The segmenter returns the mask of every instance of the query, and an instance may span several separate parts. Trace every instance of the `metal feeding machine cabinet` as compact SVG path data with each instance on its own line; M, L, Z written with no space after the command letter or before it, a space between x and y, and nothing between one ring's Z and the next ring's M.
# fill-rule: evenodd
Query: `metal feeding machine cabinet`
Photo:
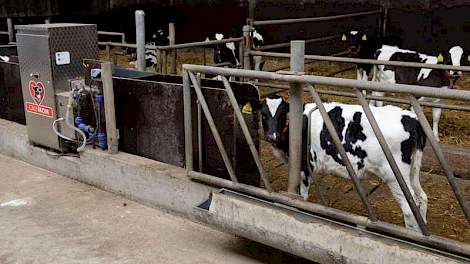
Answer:
M18 53L20 65L22 88L26 113L27 133L31 143L62 151L66 151L65 143L57 133L53 133L53 126L60 116L67 102L58 99L56 95L71 91L70 81L76 79L83 78L84 68L82 62L83 58L95 59L98 53L97 36L97 26L88 24L77 24L60 23L56 24L16 25ZM73 134L74 129L62 125L58 128L62 133Z

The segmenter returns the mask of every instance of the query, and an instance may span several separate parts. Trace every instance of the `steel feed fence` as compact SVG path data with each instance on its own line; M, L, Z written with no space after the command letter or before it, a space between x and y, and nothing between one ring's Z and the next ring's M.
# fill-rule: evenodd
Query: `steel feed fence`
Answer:
M285 74L235 69L218 68L209 66L183 65L183 76L185 112L186 167L189 176L197 180L227 188L231 188L307 210L341 221L345 221L364 226L368 229L406 238L423 244L470 257L470 248L465 244L431 235L408 188L371 111L365 96L361 91L378 91L400 93L407 95L408 99L400 99L400 102L405 101L411 104L436 156L444 170L451 187L466 218L470 223L470 209L463 196L463 192L458 184L437 140L434 136L431 128L416 97L432 97L436 98L470 100L470 92L466 91L450 90L441 91L432 87L381 83L307 75L296 73ZM257 187L244 185L237 182L236 175L231 175L232 182L193 171L193 160L191 120L190 119L191 109L189 102L192 86L195 91L206 119L211 120L211 115L207 107L194 73L221 75L228 96L230 97L230 85L225 76L229 76L276 81L283 81L291 84L290 88L286 86L279 86L278 89L286 90L293 88L292 84L300 85L311 94L315 102L335 145L339 152L359 196L368 214L366 221L361 217L344 212L299 200L285 195L271 192L272 188L262 166L256 149L252 150L252 154L257 163L266 190ZM343 146L325 109L315 85L333 85L353 88L356 92L348 95L357 98L389 163L419 226L421 234L411 230L378 221L376 216L371 207L347 156ZM289 174L289 187L292 181L299 181L300 169L293 174L290 169ZM216 124L209 121L211 131L216 139L218 133ZM222 142L216 142L223 157L225 151ZM298 157L289 155L289 162L300 162ZM240 127L244 127L243 118L236 113ZM238 105L235 99L231 98L232 105L236 112ZM249 145L251 136L244 131L245 137ZM224 159L227 168L231 167L230 160ZM295 113L290 113L290 119L295 118ZM295 136L291 132L289 137ZM294 151L300 152L300 148Z

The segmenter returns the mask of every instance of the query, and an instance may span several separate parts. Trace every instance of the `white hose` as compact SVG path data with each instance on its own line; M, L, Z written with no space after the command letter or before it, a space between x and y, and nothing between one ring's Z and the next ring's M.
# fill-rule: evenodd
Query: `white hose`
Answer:
M77 132L81 135L83 139L82 144L76 149L78 153L79 152L83 151L86 146L87 140L86 136L84 132L77 128L72 124L70 122L70 113L73 108L72 109L73 100L74 102L73 96L73 92L70 92L69 98L66 111L65 122L67 126ZM56 127L57 122L64 121L64 118L59 118L53 122L52 127L55 134L64 139L67 140L76 142L76 140L70 138L63 135L57 130L57 125Z

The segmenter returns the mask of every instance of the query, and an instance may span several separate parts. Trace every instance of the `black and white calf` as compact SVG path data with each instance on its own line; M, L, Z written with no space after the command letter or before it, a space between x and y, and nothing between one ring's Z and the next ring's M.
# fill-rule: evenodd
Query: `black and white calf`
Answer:
M381 46L380 41L376 38L371 36L367 36L366 32L356 31L350 31L342 35L342 41L346 42L348 46L348 50L351 57L355 58L366 59L373 59L376 52ZM373 69L373 65L369 64L357 64L357 80L369 80L369 76Z
M214 63L218 64L222 63L227 62L231 63L233 67L236 67L240 65L240 63L237 55L238 53L238 45L233 42L229 42L227 43L217 44L214 49ZM220 40L224 39L224 35L220 33L216 33L215 36L215 40Z
M442 89L451 89L454 83L463 73L456 71L449 71L420 68L412 68L377 65L375 72L375 80L381 82L415 85L420 85L434 87ZM381 49L377 50L376 59L386 61L395 61L414 62L430 64L446 64L456 66L467 65L469 59L468 54L464 54L464 50L459 46L455 46L451 48L446 52L437 56L432 56L408 50L401 49L394 46L383 45ZM441 112L441 108L433 108L433 132L438 140L438 128ZM369 101L372 105L383 106L383 101ZM435 102L440 102L440 99L419 98L422 100L431 100ZM383 92L373 92L374 95L383 96Z
M165 31L161 29L159 29L153 34L151 40L150 38L150 42L147 42L146 45L159 46L165 46L169 44L169 41L167 35ZM157 54L156 50L146 50L145 54L146 68L150 67L154 67L156 66L158 61L157 58ZM135 61L132 61L128 64L135 66L136 64L136 50L134 49L129 49L128 48L127 53L131 55L131 58Z
M258 32L255 30L254 29L251 33L251 37L253 42L252 45L253 48L256 49L262 46L264 42L263 36ZM262 71L263 68L266 61L265 61L264 57L260 56L253 56L253 60L254 70L261 71Z
M390 166L364 113L361 106L336 103L326 103L325 107L331 119L356 173L361 180L370 173L380 177L389 187L393 195L403 212L406 227L419 230L417 223ZM420 184L420 171L422 155L426 140L426 136L413 112L389 105L384 107L370 107L399 167L407 185L424 219L426 219L427 203L427 197ZM300 193L307 200L310 183L315 174L324 173L349 178L346 168L315 104L305 104L304 109L304 117L302 151L302 165ZM271 143L276 156L286 159L288 151L288 123L287 116L289 109L289 104L276 94L267 98L261 105L262 121L266 140ZM310 141L310 146L306 145L308 137ZM308 129L309 118L311 125Z

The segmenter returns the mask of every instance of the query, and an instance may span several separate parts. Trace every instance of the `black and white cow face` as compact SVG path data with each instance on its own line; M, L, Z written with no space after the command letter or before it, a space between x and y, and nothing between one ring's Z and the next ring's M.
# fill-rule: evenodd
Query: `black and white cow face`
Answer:
M281 96L275 95L271 95L266 98L266 100L261 104L262 123L265 134L265 140L275 145L278 145L284 143L283 141L287 140L288 130L288 119L289 105Z
M356 56L359 54L363 45L367 40L367 37L366 33L358 31L349 31L351 32L344 33L342 36L342 41L346 42L348 45L348 49L351 55Z
M152 35L151 42L152 42L157 46L165 46L169 44L169 40L167 35L165 31L163 29L159 29Z
M469 52L465 53L462 47L458 46L454 46L446 51L446 52L439 54L438 59L440 63L443 63L447 65L458 66L466 66L470 65L470 56ZM455 71L449 70L451 71L445 71L446 75L447 76L454 81L455 81L461 77L462 77L462 72L460 71Z

